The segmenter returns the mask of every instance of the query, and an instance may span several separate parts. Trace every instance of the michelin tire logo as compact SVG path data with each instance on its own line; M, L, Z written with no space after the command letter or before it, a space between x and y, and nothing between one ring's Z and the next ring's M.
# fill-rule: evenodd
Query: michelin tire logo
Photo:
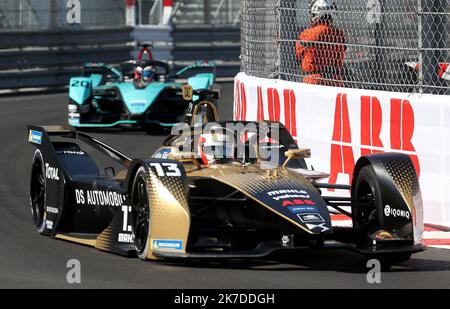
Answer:
M407 210L401 210L390 207L390 205L386 205L384 208L384 213L386 217L390 217L391 216L395 218L398 217L407 218L405 219L410 219L410 212Z
M183 244L182 246L183 242L182 240L153 240L153 249L171 250L178 251L182 250Z
M42 139L43 133L38 131L30 130L29 135L29 142L40 145L42 143Z

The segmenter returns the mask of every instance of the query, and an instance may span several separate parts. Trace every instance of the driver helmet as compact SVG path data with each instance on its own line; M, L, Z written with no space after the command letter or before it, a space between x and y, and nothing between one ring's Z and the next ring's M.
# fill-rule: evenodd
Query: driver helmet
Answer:
M142 76L143 70L141 66L139 66L135 68L134 73L134 79L138 81L142 80Z
M155 71L153 66L148 66L143 69L142 77L143 81L150 82L155 80Z
M333 0L314 0L311 4L310 8L311 20L313 22L315 22L322 18L328 16L332 18L330 19L334 19L337 11L337 8Z
M226 133L215 133L201 134L198 141L198 151L202 164L208 166L216 163L221 160L233 158L234 154L234 145L232 135L228 136Z

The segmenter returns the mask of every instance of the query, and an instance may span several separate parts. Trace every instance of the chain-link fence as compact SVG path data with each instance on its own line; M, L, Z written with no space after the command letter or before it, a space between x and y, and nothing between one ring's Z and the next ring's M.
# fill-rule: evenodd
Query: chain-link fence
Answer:
M450 94L450 69L447 65L450 61L450 0L335 0L336 9L329 11L313 22L310 14L311 2L306 0L242 0L242 71L254 76L281 79L317 84L343 86L357 88L409 92L425 92L443 94Z
M68 2L68 0L0 0L0 29L7 30L32 30L55 29L79 27L84 28L102 26L120 26L125 25L125 0L81 0ZM71 9L74 2L80 3L80 24L73 24L69 23L67 17Z

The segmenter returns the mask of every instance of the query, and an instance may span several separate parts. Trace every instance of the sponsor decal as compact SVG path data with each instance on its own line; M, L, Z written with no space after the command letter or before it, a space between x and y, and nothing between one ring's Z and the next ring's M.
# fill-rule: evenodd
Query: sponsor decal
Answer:
M260 146L261 149L280 149L286 147L282 145L268 145L266 146Z
M170 153L171 153L171 149L164 149L162 150L161 150L154 154L153 158L163 159L167 159Z
M124 233L119 233L118 238L118 242L125 243L133 243L134 241L133 235L132 234Z
M183 241L181 240L160 240L154 239L152 243L153 245L153 249L173 250L177 251L182 250L183 245Z
M321 215L318 213L305 213L303 214L299 214L297 215L300 220L304 223L312 223L325 222Z
M149 165L152 169L154 173L155 173L160 177L181 177L182 173L177 164L173 163L149 163Z
M291 212L295 214L306 213L317 213L319 212L317 208L314 206L288 206L288 208Z
M46 221L46 228L49 229L53 229L53 221L47 220Z
M59 212L59 210L58 209L53 207L47 206L46 208L46 212L56 214L60 213Z
M279 190L273 191L266 193L273 199L277 201L281 200L292 199L308 199L311 197L310 196L307 192L303 190L293 189L288 189L284 190Z
M72 112L68 114L68 117L71 118L80 118L80 114L78 113L74 113Z
M294 200L285 200L282 202L282 206L285 207L289 206L302 205L315 205L315 204L312 200L306 199L296 199Z
M72 113L77 112L78 107L76 105L70 104L69 106L68 104L68 109L69 113L72 112Z
M82 156L86 154L85 153L84 151L66 151L68 150L61 152L64 154L74 155L78 155Z
M130 106L135 107L143 107L148 103L145 101L131 101L130 104Z
M58 168L52 167L47 163L45 164L46 170L46 178L51 180L55 180L59 181L60 180L59 175L59 170Z
M281 240L283 248L284 247L293 247L294 245L294 235L283 235Z
M306 223L306 225L308 228L308 229L312 231L320 229L320 232L325 232L329 230L331 228L326 227L325 224L325 223L318 224L314 224Z
M386 217L390 217L391 216L395 218L398 217L407 218L405 219L410 219L410 214L409 210L404 210L396 209L389 206L391 205L386 205L384 208L384 213Z
M70 120L68 121L70 125L77 126L75 125L80 125L80 119L78 118L70 118L72 119L68 119Z
M42 143L42 139L43 133L38 131L30 130L29 135L29 142L37 144L41 144Z
M110 191L90 190L85 190L76 189L75 192L76 199L76 203L80 205L101 206L105 206L118 207L122 206L127 196L114 192Z

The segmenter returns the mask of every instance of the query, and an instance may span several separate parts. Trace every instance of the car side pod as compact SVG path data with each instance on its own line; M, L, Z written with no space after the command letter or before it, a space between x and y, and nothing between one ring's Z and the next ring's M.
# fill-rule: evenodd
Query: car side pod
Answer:
M422 246L423 234L423 207L419 182L413 163L409 156L397 153L380 153L361 157L355 166L351 191L352 201L353 226L357 236L356 245L364 251L379 251L400 250L412 252L422 251L426 247Z

